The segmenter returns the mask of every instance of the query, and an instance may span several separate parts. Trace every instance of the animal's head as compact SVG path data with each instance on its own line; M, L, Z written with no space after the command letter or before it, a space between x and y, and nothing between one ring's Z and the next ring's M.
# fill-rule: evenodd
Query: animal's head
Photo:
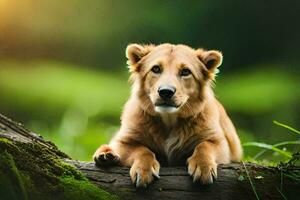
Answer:
M200 106L206 94L206 89L204 88L210 87L211 83L214 79L216 68L222 64L222 54L218 51L213 50L207 51L203 49L196 49L196 50L184 45L180 45L162 44L157 46L149 45L129 44L126 50L126 57L127 57L133 83L133 91L141 101L144 110L149 113L154 115L168 113L176 113L180 116L185 117L194 115L197 107Z

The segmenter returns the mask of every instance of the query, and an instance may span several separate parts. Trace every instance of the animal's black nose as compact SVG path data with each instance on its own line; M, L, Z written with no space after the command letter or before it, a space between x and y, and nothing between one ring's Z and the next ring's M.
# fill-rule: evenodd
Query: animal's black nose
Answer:
M174 94L175 94L176 90L176 88L172 86L161 86L158 88L158 92L161 98L166 99L171 99Z

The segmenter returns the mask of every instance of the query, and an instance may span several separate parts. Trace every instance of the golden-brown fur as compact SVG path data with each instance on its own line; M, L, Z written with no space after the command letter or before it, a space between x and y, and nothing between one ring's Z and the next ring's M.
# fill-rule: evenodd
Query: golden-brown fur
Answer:
M215 97L211 86L214 79L215 70L222 62L222 54L216 50L208 51L201 49L196 50L184 45L161 44L157 46L132 44L127 47L126 53L131 74L132 93L124 108L121 120L121 128L108 145L103 145L94 153L94 159L98 165L119 163L131 167L130 174L132 181L138 186L145 186L153 180L153 176L158 177L160 165L178 165L187 164L189 173L195 181L199 181L205 184L212 183L217 176L217 165L221 163L227 163L241 160L242 152L240 142L233 125L222 106ZM172 105L166 104L158 92L159 88L165 85L174 87L176 91L170 101Z

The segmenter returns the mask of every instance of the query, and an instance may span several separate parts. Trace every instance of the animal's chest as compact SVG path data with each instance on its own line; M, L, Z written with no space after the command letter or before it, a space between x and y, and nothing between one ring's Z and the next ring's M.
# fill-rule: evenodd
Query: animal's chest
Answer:
M154 140L155 146L156 147L152 147L152 149L155 153L157 158L163 166L164 165L169 165L167 166L174 165L185 165L186 161L187 158L191 156L196 145L199 143L200 139L199 134L197 134L196 130L192 128L182 127L178 127L173 129L168 130L167 136L163 137L158 137L155 142ZM162 134L167 134L165 133L159 133Z

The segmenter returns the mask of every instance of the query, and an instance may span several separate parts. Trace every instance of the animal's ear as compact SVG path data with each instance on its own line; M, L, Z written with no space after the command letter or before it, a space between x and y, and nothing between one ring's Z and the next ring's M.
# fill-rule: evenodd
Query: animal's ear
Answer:
M126 49L126 56L128 60L127 63L129 65L133 65L137 63L146 55L152 50L154 46L152 45L145 45L133 44L129 44Z
M202 49L197 49L196 52L196 54L201 61L205 65L209 72L214 73L215 73L215 71L222 63L223 57L221 52L216 50L212 50L206 51Z

